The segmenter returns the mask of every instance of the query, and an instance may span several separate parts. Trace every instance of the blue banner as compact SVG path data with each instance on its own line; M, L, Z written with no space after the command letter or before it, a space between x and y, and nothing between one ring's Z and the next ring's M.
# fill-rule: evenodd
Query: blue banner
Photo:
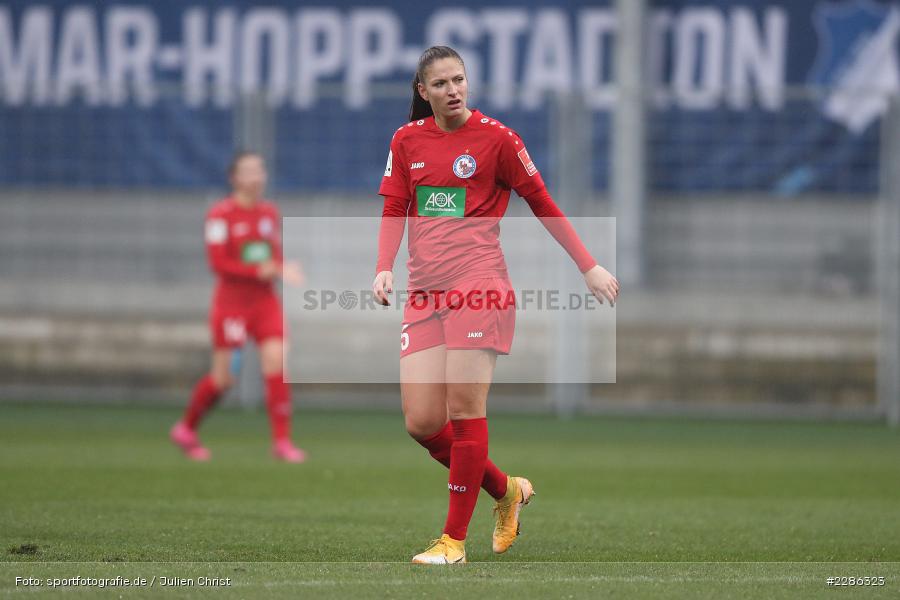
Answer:
M410 82L421 49L438 42L459 48L467 64L473 105L519 131L551 180L554 170L549 148L553 93L574 90L583 92L594 139L593 176L598 189L608 187L609 115L619 97L611 78L617 15L608 2L550 2L527 6L505 1L482 4L461 2L444 8L420 2L401 2L363 7L347 1L312 7L278 3L196 1L119 4L57 1L0 3L0 181L3 185L162 186L190 187L220 185L223 167L243 134L235 123L250 122L271 142L276 186L282 189L376 191L392 131L405 121L409 98L395 89ZM661 192L743 191L871 193L877 186L878 124L890 95L900 92L897 39L900 28L899 2L717 0L706 3L662 0L649 3L645 42L648 115L649 186ZM246 109L263 116L261 122L238 119Z

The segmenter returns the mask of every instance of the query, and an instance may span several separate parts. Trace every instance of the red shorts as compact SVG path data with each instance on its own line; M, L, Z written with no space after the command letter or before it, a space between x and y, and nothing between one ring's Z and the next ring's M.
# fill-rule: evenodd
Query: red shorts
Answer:
M210 311L209 322L214 348L218 349L242 347L246 341L248 334L252 337L257 344L269 338L284 338L285 331L280 301L276 296L272 295L253 302L245 306L233 307L221 307L214 305Z
M500 354L508 354L512 344L515 327L515 295L511 283L506 278L486 278L461 283L448 290L436 291L420 294L411 294L404 308L404 316L401 332L401 357L444 343L448 349L491 349Z

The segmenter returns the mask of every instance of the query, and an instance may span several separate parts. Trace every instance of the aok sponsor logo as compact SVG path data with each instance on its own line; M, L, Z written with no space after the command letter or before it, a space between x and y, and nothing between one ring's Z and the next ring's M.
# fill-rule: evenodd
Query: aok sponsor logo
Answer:
M426 216L439 217L443 216L458 217L463 217L465 213L465 204L466 192L465 188L417 186L416 190L418 211L419 216Z
M267 242L261 241L255 241L249 242L243 245L241 251L241 257L243 262L249 264L260 263L272 258L271 248Z

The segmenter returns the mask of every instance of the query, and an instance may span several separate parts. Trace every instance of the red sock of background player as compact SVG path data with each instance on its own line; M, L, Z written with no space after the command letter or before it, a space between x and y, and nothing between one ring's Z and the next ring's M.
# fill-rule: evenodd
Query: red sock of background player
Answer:
M453 427L449 421L444 428L431 436L416 441L428 450L431 456L446 467L450 467L450 455L453 442ZM507 490L507 475L502 471L488 458L485 463L485 469L481 484L482 488L496 500L503 498Z
M457 540L464 540L477 501L488 453L488 431L486 418L452 420L454 440L451 450L451 461L449 473L449 508L444 533Z
M290 438L291 403L289 385L283 381L283 372L265 377L266 401L271 427L274 442Z
M221 391L214 383L211 376L207 374L194 386L190 402L184 414L183 421L188 428L192 430L196 429L203 417L208 411L217 401L221 395Z

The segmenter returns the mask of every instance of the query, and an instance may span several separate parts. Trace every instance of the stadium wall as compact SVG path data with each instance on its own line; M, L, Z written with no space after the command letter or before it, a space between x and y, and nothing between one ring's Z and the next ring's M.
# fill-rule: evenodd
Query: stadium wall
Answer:
M663 405L678 410L700 406L756 410L760 403L830 415L873 410L878 321L871 269L871 230L876 226L871 202L819 197L781 203L768 197L668 198L653 205L648 214L649 282L638 291L625 290L617 310L617 384L592 386L588 409L653 410ZM204 318L213 281L206 268L201 232L204 209L217 194L58 191L0 193L0 330L0 389L7 398L48 390L81 396L99 394L121 398L182 399L195 378L207 367L208 335ZM287 196L280 198L284 215L367 215L377 219L380 203L377 197L319 195ZM510 408L546 409L543 386L511 388ZM310 387L307 400L353 405L355 392L335 393L341 386ZM315 325L351 341L353 324L337 314ZM363 257L374 255L375 240L347 234L348 251ZM540 332L519 332L515 348L528 353L530 344L544 343ZM327 256L302 257L310 267L341 270L341 263ZM507 255L530 251L531 240L503 239ZM364 402L387 407L395 405L397 397L389 391ZM523 203L514 200L510 215L529 215ZM607 210L604 198L597 198L593 210L598 217ZM556 251L548 235L546 250Z

